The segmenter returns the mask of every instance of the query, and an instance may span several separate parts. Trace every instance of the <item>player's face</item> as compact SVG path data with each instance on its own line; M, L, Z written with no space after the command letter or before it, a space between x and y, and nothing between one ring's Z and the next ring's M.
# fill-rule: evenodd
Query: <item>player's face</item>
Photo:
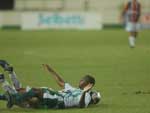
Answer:
M79 83L79 88L84 89L84 87L88 85L88 82L83 79L81 79Z

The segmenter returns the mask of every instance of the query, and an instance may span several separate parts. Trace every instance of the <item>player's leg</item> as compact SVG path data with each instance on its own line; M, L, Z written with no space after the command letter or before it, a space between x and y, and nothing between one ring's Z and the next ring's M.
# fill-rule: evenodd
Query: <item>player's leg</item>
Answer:
M7 105L8 108L11 108L14 104L18 106L28 108L30 105L31 102L32 106L34 106L33 103L33 101L36 106L37 104L35 102L35 98L34 100L30 98L35 97L38 95L39 97L40 90L38 93L38 90L34 91L36 90L31 90L27 92L26 93L26 89L24 88L20 88L17 92L5 79L4 74L0 74L0 83L1 83L3 88L5 92L8 92L5 94L0 94L0 100L3 100L8 102ZM29 100L30 99L32 100Z
M132 22L127 22L126 25L126 31L129 32L129 37L128 38L129 42L129 46L132 48L135 47L135 35L134 37L135 33L135 24Z
M16 90L8 83L9 82L5 80L4 74L0 74L0 83L2 84L2 88L3 88L5 92L10 92L8 93L15 94L16 92Z
M7 108L11 108L13 105L11 101L11 97L10 97L8 92L4 94L0 94L0 100L5 101L7 101Z
M4 76L1 72L0 75L0 83L4 82ZM0 100L6 100L6 96L4 94L0 94Z
M131 48L135 47L135 32L132 32L131 30L129 38L129 43L130 47L133 47Z
M51 89L44 89L43 96L43 104L45 107L46 108L64 108L64 105L63 96L59 93L58 92Z
M19 92L16 94L11 95L14 97L16 105L17 104L18 104L29 100L35 97L40 98L38 99L42 99L43 94L42 96L41 92L42 94L42 90L41 89L31 88L29 91L25 92Z
M0 94L0 100L2 100L6 101L7 99L5 95L4 94Z
M18 101L14 104L20 105L26 108L28 107L29 108L44 108L43 105L43 90L40 88L32 88L26 92L23 93L22 91L18 91L22 94L18 96L20 97L17 97L18 100L15 101Z
M0 74L0 83L3 83L5 81L4 76L1 72ZM6 96L4 94L0 94L0 100L7 100Z
M57 91L54 91L50 89L44 88L31 88L29 91L24 93L18 94L13 95L13 96L15 99L14 103L12 104L19 105L20 105L25 102L28 102L28 105L32 108L62 108L64 107L63 98Z
M17 78L16 73L13 71L8 73L10 74L9 75L11 79L16 90L21 88L21 84Z
M0 100L3 100L8 102L7 105L8 109L9 108L13 107L13 105L16 105L20 107L27 108L37 108L39 104L38 104L40 100L37 95L38 95L36 91L35 93L32 89L30 91L26 92L22 91L21 93L19 92L12 94L11 95L8 91L6 94L0 94Z
M0 60L0 64L3 69L9 73L9 76L15 88L16 89L22 88L21 87L21 85L18 79L17 80L17 76L12 66L8 65L10 64L4 60Z

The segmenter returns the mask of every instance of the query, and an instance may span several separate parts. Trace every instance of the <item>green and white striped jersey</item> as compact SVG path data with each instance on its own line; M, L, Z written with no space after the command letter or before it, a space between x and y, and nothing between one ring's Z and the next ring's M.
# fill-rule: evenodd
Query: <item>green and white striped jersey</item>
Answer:
M83 90L82 90L78 88L72 87L69 83L65 83L64 89L60 91L56 92L51 89L45 88L43 89L45 89L45 93L43 94L43 98L46 99L51 100L52 103L54 101L55 103L56 99L58 103L59 103L63 101L65 109L66 108L75 107L79 107L79 103L82 95L83 94ZM86 108L89 104L91 100L91 97L89 93L87 92L85 96L85 106Z
M65 86L63 91L59 93L63 93L62 94L64 98L64 104L66 108L73 107L79 107L79 103L82 95L83 94L83 90L80 90L82 89L72 87L69 83L65 83ZM89 93L86 93L85 99L85 103L86 107L85 105L86 108L89 104L91 100L91 97Z

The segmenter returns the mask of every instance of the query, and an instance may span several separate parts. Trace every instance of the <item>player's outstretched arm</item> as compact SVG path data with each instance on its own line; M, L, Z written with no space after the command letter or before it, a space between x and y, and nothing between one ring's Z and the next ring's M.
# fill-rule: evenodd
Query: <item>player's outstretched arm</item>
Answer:
M43 64L43 67L50 73L51 73L54 78L59 86L63 88L64 88L65 82L64 81L59 74L55 71L54 72L54 68L53 70L48 64Z

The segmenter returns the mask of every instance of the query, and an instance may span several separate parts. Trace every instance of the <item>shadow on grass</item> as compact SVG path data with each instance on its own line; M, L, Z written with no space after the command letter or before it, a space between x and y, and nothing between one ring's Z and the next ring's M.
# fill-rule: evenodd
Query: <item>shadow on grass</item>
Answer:
M108 107L108 104L106 104L102 103L102 104L95 105L91 105L87 108L83 109L85 108L82 109L78 108L74 108L60 109L32 109L28 108L30 109L26 108L22 108L16 107L16 106L10 109L6 108L0 108L1 113L11 113L9 112L14 113L33 113L35 112L38 113L36 112L40 113L41 111L41 113L49 111L50 113L50 111L54 112L58 112L56 111L61 112L62 110L67 113L68 112L73 110L74 111L78 112L79 111L83 111L94 110L94 111L100 108L105 109L109 108Z

